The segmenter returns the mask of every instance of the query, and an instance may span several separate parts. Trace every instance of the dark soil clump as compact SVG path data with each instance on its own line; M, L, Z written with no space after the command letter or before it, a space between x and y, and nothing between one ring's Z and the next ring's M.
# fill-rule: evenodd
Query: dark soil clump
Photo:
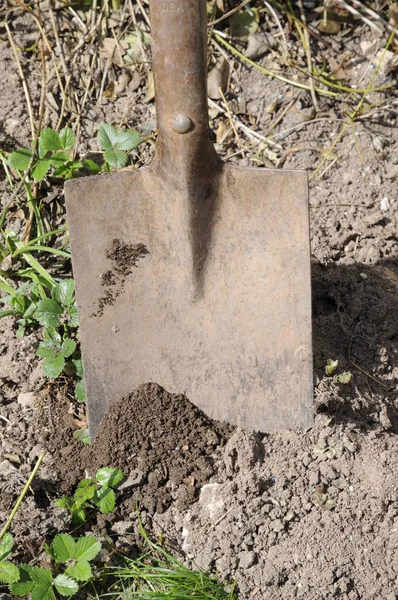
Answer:
M131 394L112 406L101 426L92 448L91 466L92 470L104 465L121 467L126 475L132 475L129 499L133 511L137 502L141 508L152 512L162 512L174 502L180 507L186 507L196 498L201 486L211 478L216 471L216 450L225 445L235 428L210 419L184 396L170 394L157 384L152 383L141 386Z
M137 265L138 260L149 253L146 247L143 243L133 244L127 243L115 238L110 246L105 253L106 258L113 262L113 268L108 270L102 274L102 285L105 289L104 294L98 301L98 310L90 316L98 317L103 315L105 307L114 305L118 297L124 290L127 277L132 274L133 270Z

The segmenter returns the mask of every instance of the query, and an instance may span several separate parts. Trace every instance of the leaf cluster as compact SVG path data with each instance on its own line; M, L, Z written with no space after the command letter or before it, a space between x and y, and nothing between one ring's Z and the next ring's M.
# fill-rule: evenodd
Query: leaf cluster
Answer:
M64 369L67 358L75 362L76 371L81 371L81 363L80 356L76 356L77 345L76 338L77 329L79 324L76 304L74 296L74 282L71 278L55 284L51 291L51 298L46 297L39 302L34 313L35 319L44 326L43 339L38 348L37 355L44 359L43 364L43 372L49 378L53 379L59 376ZM79 372L78 375L83 375Z
M45 550L52 560L52 568L36 567L25 564L17 565L4 559L10 556L13 546L13 538L7 532L0 543L0 582L9 584L10 592L15 596L31 595L31 600L56 600L57 596L71 597L79 591L80 582L87 582L93 577L90 563L101 550L101 543L93 536L81 537L76 539L65 533L57 534L50 545L45 545Z
M46 177L50 170L52 170L53 175L65 179L73 178L78 170L83 168L87 169L90 173L95 174L99 172L101 168L92 160L76 161L71 158L71 151L76 141L74 132L69 128L62 129L59 133L51 128L46 128L41 131L38 141L37 147L34 152L26 148L20 148L11 153L8 160L9 166L19 171L27 172L29 169L32 177L35 181L41 181Z
M137 147L141 141L140 135L137 131L133 129L117 132L115 128L109 124L104 124L99 128L98 135L98 143L103 151L104 149L105 167L108 172L112 168L120 168L126 165L128 157L127 153Z
M102 467L96 471L95 479L87 478L83 480L78 484L77 488L72 497L64 496L56 502L57 506L64 508L70 512L73 524L81 524L87 521L86 511L88 507L97 509L102 513L109 513L114 510L116 502L116 496L115 491L123 479L124 475L121 469L110 467Z

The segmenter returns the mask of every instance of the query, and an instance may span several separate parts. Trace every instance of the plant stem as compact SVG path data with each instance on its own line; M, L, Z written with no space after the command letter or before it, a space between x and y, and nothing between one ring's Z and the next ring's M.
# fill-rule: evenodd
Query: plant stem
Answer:
M33 469L31 474L15 504L3 528L0 533L0 541L4 536L8 530L17 512L19 507L25 496L35 477L43 459L45 453L46 452L42 451Z

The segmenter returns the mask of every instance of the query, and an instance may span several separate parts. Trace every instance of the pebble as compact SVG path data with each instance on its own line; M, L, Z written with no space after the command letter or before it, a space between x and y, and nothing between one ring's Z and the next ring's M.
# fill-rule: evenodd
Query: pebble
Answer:
M9 460L3 460L0 464L0 477L4 477L5 478L18 470L16 468Z
M17 398L17 401L19 405L26 408L29 407L29 408L33 407L36 400L36 396L35 393L31 392L27 392L25 393L20 393Z
M239 568L243 569L247 569L251 567L255 562L257 558L257 556L255 552L249 551L242 551L244 552L240 552L238 556L239 560Z
M17 454L13 453L4 453L4 458L11 462L12 463L19 464L17 465L21 464L21 460L19 456Z
M372 525L368 523L369 524L364 524L361 529L362 533L369 533L373 531L373 529Z

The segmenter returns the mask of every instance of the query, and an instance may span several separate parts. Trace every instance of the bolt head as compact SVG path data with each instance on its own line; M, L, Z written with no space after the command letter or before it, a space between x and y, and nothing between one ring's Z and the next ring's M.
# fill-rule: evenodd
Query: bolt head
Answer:
M182 114L179 114L174 116L172 123L172 127L173 131L179 134L183 134L186 133L191 130L193 124L191 119L186 115Z

